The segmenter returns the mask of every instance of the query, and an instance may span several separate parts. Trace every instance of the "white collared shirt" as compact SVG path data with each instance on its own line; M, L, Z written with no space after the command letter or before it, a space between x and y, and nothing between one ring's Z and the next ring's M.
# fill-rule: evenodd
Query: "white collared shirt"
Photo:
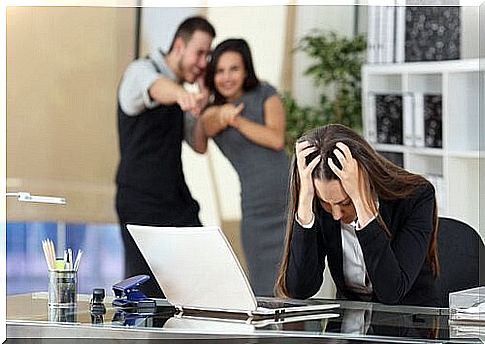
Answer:
M367 275L362 249L358 240L355 229L357 228L358 224L357 220L349 224L346 224L341 221L341 237L343 257L343 273L346 286L351 290L359 294L366 294L370 295L373 291L371 282ZM295 219L303 228L308 229L313 227L315 220L314 214L312 214L312 221L308 224L302 224L299 220L297 214L295 214ZM374 217L359 229L361 229L368 225L376 217Z
M372 294L372 285L368 277L362 250L355 231L357 225L357 221L353 222L349 224L341 223L341 235L343 258L343 273L346 285L351 290L359 294Z

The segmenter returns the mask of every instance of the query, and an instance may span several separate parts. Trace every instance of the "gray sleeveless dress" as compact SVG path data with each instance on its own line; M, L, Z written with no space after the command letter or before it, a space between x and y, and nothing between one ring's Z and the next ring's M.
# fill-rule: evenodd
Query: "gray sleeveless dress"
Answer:
M248 264L250 281L256 296L273 296L273 290L284 241L288 187L288 159L284 150L276 151L259 145L246 138L236 129L229 127L213 138L216 143L238 173L241 185L242 219L241 228L242 244ZM260 86L246 93L234 102L235 106L244 102L244 109L241 115L260 124L264 124L264 102L270 97L278 93L270 84L262 83Z

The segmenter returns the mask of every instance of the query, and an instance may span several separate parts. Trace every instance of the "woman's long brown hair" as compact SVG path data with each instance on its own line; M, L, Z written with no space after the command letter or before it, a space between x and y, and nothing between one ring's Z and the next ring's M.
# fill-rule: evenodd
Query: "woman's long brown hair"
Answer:
M360 185L361 189L365 188L371 194L382 200L392 200L406 198L412 195L424 184L428 183L424 177L410 172L394 164L380 155L359 135L352 130L342 125L334 124L312 129L297 141L307 141L318 149L307 157L307 164L318 155L323 156L311 175L314 179L339 180L326 162L328 158L332 159L337 166L341 168L340 163L333 153L337 142L341 142L348 146L353 157L358 163L360 171L363 175L363 180L368 181L365 185ZM288 217L284 250L275 287L275 294L280 297L289 296L286 286L286 276L288 265L290 243L292 238L295 213L297 209L300 187L300 183L295 154L291 162L289 188L290 194L288 208ZM427 254L427 258L435 275L439 275L439 264L437 246L438 221L436 199L435 199L433 213L433 227ZM369 205L377 214L377 220L381 227L388 237L392 236L378 211L374 201ZM314 202L314 207L321 206Z

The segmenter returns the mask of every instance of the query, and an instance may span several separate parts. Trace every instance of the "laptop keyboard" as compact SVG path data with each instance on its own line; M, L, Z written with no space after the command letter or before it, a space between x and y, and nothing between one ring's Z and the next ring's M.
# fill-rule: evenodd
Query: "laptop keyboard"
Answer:
M270 309L286 308L297 307L305 306L305 304L294 303L278 301L257 300L257 306L260 307Z

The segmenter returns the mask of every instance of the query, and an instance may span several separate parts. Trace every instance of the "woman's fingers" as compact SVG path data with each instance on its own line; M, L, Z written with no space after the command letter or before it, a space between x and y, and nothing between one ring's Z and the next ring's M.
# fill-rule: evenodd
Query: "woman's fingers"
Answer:
M346 163L346 158L342 152L338 149L334 149L333 153L334 153L335 157L336 156L340 163L342 167L343 170Z
M342 174L341 176L342 171L336 166L331 158L328 158L327 161L328 166L329 166L334 173L341 179L342 179Z
M302 142L297 142L295 145L295 149L297 154L298 154L304 150L310 147L314 147L307 141L300 141Z
M336 147L333 151L334 154L340 163L343 168L338 170L344 170L346 166L347 166L353 162L353 158L350 150L347 145L341 142L337 142L339 143L336 143ZM338 169L335 164L333 165Z
M303 207L307 212L311 213L311 206L314 195L314 189L312 179L312 172L321 160L321 155L317 154L307 165L307 159L310 154L317 152L318 148L306 141L302 141L295 144L296 158L297 167L300 183L300 191L299 200L300 202L299 207ZM303 208L299 208L299 213Z
M299 168L304 169L306 166L306 160L307 156L316 151L317 151L317 148L313 146L307 146L298 152L297 153L297 160L299 167ZM314 160L313 158L312 162Z
M308 165L306 169L308 173L311 173L319 162L321 161L321 155L317 155Z
M351 160L353 158L352 155L352 154L348 146L341 142L337 142L336 145L344 154L346 159Z

